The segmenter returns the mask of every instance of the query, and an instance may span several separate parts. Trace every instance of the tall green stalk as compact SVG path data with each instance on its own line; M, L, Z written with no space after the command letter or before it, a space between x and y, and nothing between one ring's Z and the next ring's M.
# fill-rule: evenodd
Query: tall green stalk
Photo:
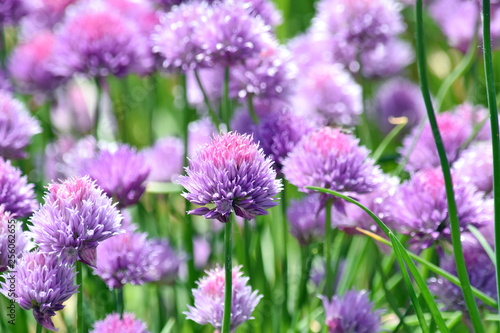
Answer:
M103 78L99 77L96 77L95 81L96 85L96 93L97 91L96 98L96 104L94 117L93 132L94 136L98 141L98 130L100 119L101 114L101 110L100 105L101 107L102 93L102 82Z
M332 235L333 231L331 225L332 198L329 197L326 202L325 211L325 227L324 246L325 268L326 275L325 280L325 295L329 298L333 295L334 279L331 260L331 251Z
M123 287L119 288L114 290L116 290L116 303L117 313L121 314L120 315L120 317L122 317L124 312L124 302Z
M6 67L6 60L7 52L6 48L5 31L3 28L0 28L0 65L2 69L5 69Z
M36 333L42 333L42 329L43 329L41 325L38 323L37 322Z
M230 69L227 65L224 70L223 91L223 98L221 104L221 117L226 125L228 130L230 128L229 124L231 116L230 113L231 105L230 107L229 91Z
M497 289L497 296L500 301L500 288L500 251L498 250L500 245L500 155L499 126L497 106L492 60L491 47L490 24L490 0L483 0L483 36L484 43L483 48L485 71L488 105L490 112L490 119L493 155L493 188L494 208L495 240L495 253ZM500 304L498 310L500 313Z
M231 220L225 224L225 243L224 247L225 257L225 282L224 305L223 324L222 329L222 333L230 333L231 316L232 296L232 224L235 223L235 218L233 213Z
M484 330L477 305L473 296L462 249L460 229L457 208L455 200L450 169L442 139L434 112L428 84L426 68L426 61L423 26L423 9L422 0L417 0L416 7L417 37L417 58L422 94L426 105L427 113L440 160L441 168L443 173L447 199L453 249L458 276L460 280L465 302L470 315L471 321L476 332L484 332ZM485 40L487 40L489 36L485 36Z
M79 287L79 292L77 295L77 332L81 333L85 333L84 329L83 306L83 269L81 261L78 260L76 263L76 269L77 273L76 278L76 282Z
M283 179L283 189L281 192L281 202L280 202L282 209L282 225L283 243L282 266L283 289L284 297L283 303L284 315L286 321L289 321L288 304L288 292L289 288L288 273L288 244L287 240L288 236L288 225L286 213L287 212L286 185L286 181L287 180Z
M210 117L215 126L219 127L220 123L219 119L212 106L209 98L204 87L200 77L198 71L194 71L196 81L201 92L203 97L204 103L208 111Z

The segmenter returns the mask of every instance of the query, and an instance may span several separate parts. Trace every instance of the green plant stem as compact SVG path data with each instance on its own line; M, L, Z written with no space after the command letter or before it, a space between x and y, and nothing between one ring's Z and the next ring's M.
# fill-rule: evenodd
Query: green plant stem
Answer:
M236 222L233 213L231 220L225 224L225 240L224 244L225 260L225 284L224 303L223 324L222 329L222 333L230 333L231 315L232 291L232 224Z
M76 278L76 283L79 287L79 292L77 295L77 332L81 333L85 333L84 329L83 306L83 269L81 261L77 260L79 261L76 261L76 269L77 273Z
M408 149L405 153L405 154L402 158L398 166L394 171L394 176L398 176L403 172L404 168L408 162L410 156L414 150L417 144L425 126L427 119L426 115L424 117L418 125L414 131L415 134L412 140Z
M489 257L493 264L494 265L496 265L495 256L495 251L493 250L488 242L482 233L475 227L471 225L467 227L469 228L468 229L474 236L481 245Z
M254 124L258 124L259 123L259 119L255 111L253 100L253 96L252 94L248 94L247 96L247 100L248 110L252 120Z
M305 246L301 246L301 271L299 285L297 292L296 304L292 323L291 327L296 327L300 317L301 311L307 297L307 283L309 280L313 258L314 257L311 252L311 248L310 244Z
M434 112L427 79L426 62L423 25L423 9L422 0L417 0L416 7L417 37L417 58L422 94L426 105L427 113L434 139L437 148L444 179L448 206L448 214L450 222L451 235L454 255L458 276L460 280L465 302L474 328L477 333L484 332L484 330L477 305L473 296L464 258L461 241L460 232L460 226L458 216L449 164L447 158L442 139ZM485 35L485 41L490 37ZM489 9L489 1L485 0L487 3Z
M36 333L42 333L43 327L38 323L37 322Z
M204 87L200 77L198 71L194 71L196 81L201 92L203 97L204 103L208 111L210 117L213 123L218 127L220 126L220 121L218 116L215 112L212 106L209 98Z
M0 64L2 69L5 70L6 66L6 60L7 54L6 45L5 30L2 28L0 28Z
M500 149L499 126L495 87L491 47L490 22L490 0L483 0L483 36L484 43L483 48L485 72L488 104L490 112L490 120L492 141L493 157L493 188L495 236L496 261L497 299L500 295L500 253L499 249L500 243ZM500 304L498 310L500 314Z
M96 102L94 118L93 133L97 141L98 139L98 131L101 114L101 110L102 90L102 82L103 78L99 77L95 77L96 91Z
M331 260L331 250L332 236L333 230L331 226L331 218L332 202L332 198L329 197L326 202L325 207L325 235L323 251L324 251L325 263L325 294L329 299L333 294L334 283L333 279L334 279Z
M123 288L124 287L115 289L116 293L116 305L117 313L121 314L120 315L120 317L122 317L124 312L124 301Z
M230 124L229 124L231 116L230 113L230 109L229 88L230 74L230 70L229 66L226 66L224 70L223 92L223 99L221 105L221 116L223 120L223 121L226 125L228 131L230 128Z
M283 189L281 192L281 202L280 202L282 210L282 230L283 240L282 267L283 289L283 305L285 321L289 323L288 300L289 284L288 277L289 279L288 272L288 231L287 212L286 185L286 181L287 180L283 179Z
M377 163L389 145L397 136L406 125L407 123L407 118L405 121L399 124L392 129L384 138L373 153L372 157L376 164Z
M156 99L156 75L155 73L151 74L151 75L149 79L149 83L151 86L149 97L148 114L148 118L149 140L149 144L152 145L155 141L154 125L155 123L155 107L157 102Z

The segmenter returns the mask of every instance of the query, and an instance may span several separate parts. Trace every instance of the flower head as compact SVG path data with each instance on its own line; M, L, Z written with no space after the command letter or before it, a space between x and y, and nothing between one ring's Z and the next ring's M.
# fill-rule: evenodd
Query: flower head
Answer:
M325 228L325 211L321 203L321 199L319 194L311 194L299 200L292 200L287 210L287 218L290 224L290 231L292 234L298 241L302 245L308 245L313 241L322 239Z
M33 185L27 183L27 177L21 175L21 171L13 166L12 166L10 161L6 161L0 157L0 202L4 210L12 215L12 217L21 218L29 216L38 206L33 189Z
M14 98L6 91L0 91L0 156L5 158L14 159L25 158L27 155L24 150L28 145L32 136L41 132L41 128L36 120L30 116L28 112L22 103Z
M28 236L23 232L22 223L13 219L11 214L5 210L3 205L0 205L0 273L9 269L15 270L15 262L20 258L22 253L29 250L30 244Z
M483 142L478 142L463 152L460 159L455 162L454 167L457 177L467 182L471 183L479 190L487 194L493 193L493 165L492 146L490 142L481 141Z
M78 287L74 283L76 273L71 265L66 264L59 261L57 256L50 255L36 251L24 253L17 263L16 268L16 272L11 272L15 277L15 288L16 300L21 308L28 310L33 309L33 313L34 317L39 324L47 329L55 331L57 330L52 322L51 317L55 315L55 311L63 310L64 306L63 303L76 293ZM8 295L11 283L5 282L0 282L3 294Z
M174 137L164 137L155 142L155 143L152 147L147 149L142 152L145 158L146 162L150 169L148 181L167 182L173 181L176 177L182 173L183 162L184 158L184 147L181 139Z
M232 132L215 137L211 143L200 149L195 157L191 159L189 165L186 169L187 175L179 177L178 182L188 191L182 195L188 200L197 205L204 206L188 212L192 214L201 215L208 219L215 218L222 222L228 222L232 212L246 219L251 219L258 215L267 215L266 209L273 207L277 204L274 197L281 189L281 182L276 179L276 173L272 167L272 161L264 156L263 151L255 144L250 136ZM213 208L204 207L209 204L216 204Z
M12 25L18 23L20 19L28 13L28 9L25 3L25 1L21 0L3 0L0 4L0 28L6 25Z
M348 332L365 333L376 333L380 331L380 311L373 311L373 305L367 296L365 291L359 291L351 290L346 292L343 296L335 296L330 300L325 296L319 296L322 300L326 315L326 323L329 333L344 333Z
M150 333L147 328L146 324L142 320L136 319L135 315L131 313L124 313L122 317L118 314L109 314L105 319L94 323L94 328L90 333L118 333L116 332L125 333Z
M202 325L209 323L217 330L222 329L225 278L223 269L217 267L213 269L205 272L208 274L197 282L198 287L193 289L194 303L194 307L188 305L187 318L196 322ZM249 277L242 277L241 266L233 267L232 274L232 286L231 321L230 327L232 331L245 322L250 319L253 311L259 302L262 296L258 295L257 291L252 291L251 287L247 285Z
M95 157L84 162L81 167L80 174L90 176L104 191L110 197L116 199L120 207L125 207L136 204L145 190L145 183L150 171L149 166L145 163L145 158L134 149L126 145L120 145L116 150L106 149L101 150Z
M166 239L154 239L148 241L150 249L150 268L146 278L148 281L157 282L170 283L176 280L181 262L179 257Z
M366 193L371 191L379 184L381 171L368 156L369 152L366 148L359 146L359 140L351 135L343 133L338 129L323 127L303 137L295 147L284 162L283 172L288 181L298 187L300 191L307 192L306 186L318 186L341 192Z
M95 183L85 176L70 178L60 183L51 183L44 198L45 202L32 216L30 230L34 240L43 252L56 257L67 263L73 263L78 260L93 266L95 265L96 248L98 244L116 234L120 231L121 215L109 199Z
M396 74L402 71L407 66L413 62L415 57L413 49L410 44L402 40L394 38L392 38L385 43L380 43L374 48L366 52L361 55L362 69L362 73L365 77L372 78L385 78Z
M388 217L401 232L412 236L412 242L421 249L425 249L435 241L440 240L446 240L450 238L450 223L443 174L439 168L422 170L416 173L407 181L402 184L391 199L386 200L387 211L392 212ZM467 230L468 225L479 227L485 224L491 217L486 204L481 195L474 186L454 176L454 191L461 231Z

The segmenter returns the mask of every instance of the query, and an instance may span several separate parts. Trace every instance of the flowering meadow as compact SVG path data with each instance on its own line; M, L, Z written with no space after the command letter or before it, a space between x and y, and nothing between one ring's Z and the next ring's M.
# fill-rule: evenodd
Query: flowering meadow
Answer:
M498 303L500 255L494 248L500 241L500 143L496 83L500 73L500 2L483 0L0 0L0 333L60 332L65 333L192 333L197 332L254 333L500 332L500 307Z

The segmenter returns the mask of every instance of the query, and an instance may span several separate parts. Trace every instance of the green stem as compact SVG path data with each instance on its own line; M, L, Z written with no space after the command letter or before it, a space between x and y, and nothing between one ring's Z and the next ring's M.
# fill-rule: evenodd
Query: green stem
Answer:
M325 231L324 248L323 248L325 260L325 271L326 275L325 280L325 294L329 299L333 294L334 280L333 272L331 264L331 250L332 234L333 230L331 226L331 218L332 202L332 198L328 198L326 202L325 209Z
M0 28L0 64L2 69L5 70L6 68L6 62L7 52L6 47L5 30L2 28Z
M155 107L157 102L156 101L156 76L154 73L150 76L149 81L150 79L151 88L149 96L148 118L149 136L149 144L152 145L155 141L154 125L155 117Z
M297 324L304 304L307 297L307 283L309 280L313 258L313 256L311 252L310 245L306 246L301 246L301 273L296 301L295 311L293 321L291 327L297 327Z
M96 77L95 81L97 94L96 95L96 105L94 117L93 133L96 139L97 141L98 139L98 130L101 113L101 108L100 108L102 97L102 86L101 77Z
M224 248L225 256L225 282L224 305L223 324L222 329L222 333L230 333L231 320L232 286L232 225L235 221L234 214L230 221L225 224L225 244Z
M496 260L497 300L500 299L500 251L498 250L500 245L500 149L499 126L494 76L492 61L491 41L490 30L490 0L483 0L483 36L484 43L483 47L486 85L487 91L488 105L490 112L490 120L492 141L493 157L493 188L495 236ZM500 304L498 310L500 314Z
M201 92L202 92L204 103L208 110L209 115L213 123L219 128L220 124L219 118L215 112L212 106L205 89L203 85L200 77L198 71L195 70L194 73L198 86Z
M404 122L402 122L396 126L389 132L378 146L374 152L373 151L372 157L375 163L377 163L389 145L397 136L406 125L407 123L407 119L405 118Z
M79 287L79 292L77 295L77 332L84 333L84 329L83 306L83 269L81 261L78 260L76 263L76 267L77 273L76 278L76 282Z
M121 288L115 289L116 293L116 297L117 303L116 305L117 313L121 314L120 315L120 317L122 317L124 312L124 302L123 287Z
M286 212L287 212L286 189L286 181L287 180L283 179L283 189L281 193L282 222L283 247L282 266L283 289L284 297L283 304L285 320L287 322L289 322L288 301L288 292L289 288L288 273L288 240L287 242L288 234L288 226Z
M223 121L226 125L228 130L230 129L230 124L229 126L230 118L230 109L229 88L230 73L230 69L227 65L224 70L223 94L223 98L221 108L221 116L223 120Z
M248 110L250 114L252 120L254 124L258 124L259 123L259 119L255 111L253 100L253 96L252 94L248 94L247 97Z
M440 160L442 170L444 179L447 199L453 249L458 276L460 280L466 305L475 331L479 333L484 331L477 305L473 296L464 258L460 236L460 228L450 169L442 139L434 112L428 84L426 68L426 61L423 25L423 9L422 0L417 0L416 9L417 35L417 52L418 70L420 78L422 94L426 105L427 113ZM485 41L489 41L489 34L484 36ZM489 0L483 0L486 1L489 15ZM487 29L489 33L489 23Z
M37 322L36 333L42 333L43 327L38 323Z
M394 176L399 176L408 162L410 156L414 150L422 133L426 123L427 119L426 115L418 125L418 126L414 131L415 134L412 140L408 149L405 153L405 154L402 158L398 166L394 171Z

